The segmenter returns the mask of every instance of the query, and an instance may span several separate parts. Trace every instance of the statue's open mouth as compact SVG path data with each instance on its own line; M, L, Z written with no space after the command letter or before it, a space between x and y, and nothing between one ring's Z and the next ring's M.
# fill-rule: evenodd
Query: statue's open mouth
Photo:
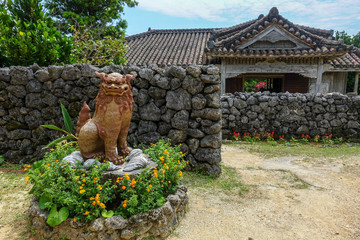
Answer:
M127 84L119 85L112 84L110 85L104 85L105 94L108 95L116 95L120 96L122 95L129 90L129 86Z

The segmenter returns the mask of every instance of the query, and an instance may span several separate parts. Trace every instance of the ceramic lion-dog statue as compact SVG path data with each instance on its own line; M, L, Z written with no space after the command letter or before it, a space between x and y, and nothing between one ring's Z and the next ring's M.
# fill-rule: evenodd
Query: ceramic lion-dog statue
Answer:
M114 73L108 74L95 72L95 75L101 79L99 91L95 100L96 108L92 119L89 106L84 102L83 107L80 112L76 130L78 138L78 144L84 160L91 158L97 158L110 161L117 165L123 164L124 160L123 156L127 156L130 152L127 146L127 136L132 115L132 111L133 97L131 89L130 81L136 77L136 75L122 75L118 73ZM118 155L116 151L116 146L119 151L122 156Z

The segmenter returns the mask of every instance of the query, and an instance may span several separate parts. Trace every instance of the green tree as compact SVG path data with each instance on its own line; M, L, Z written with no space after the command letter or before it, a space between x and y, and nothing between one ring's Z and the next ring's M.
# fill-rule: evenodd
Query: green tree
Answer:
M36 63L42 66L46 66L52 64L67 63L71 63L72 40L57 30L52 19L44 13L42 9L41 0L9 0L0 2L0 66L5 66L18 65L27 66Z
M51 15L56 18L61 30L65 32L69 32L68 26L72 26L81 27L86 26L89 28L100 28L105 29L103 35L107 36L112 35L116 37L119 33L123 35L124 34L123 30L127 27L127 21L121 18L125 5L132 8L138 4L135 0L44 0L45 6L49 11Z

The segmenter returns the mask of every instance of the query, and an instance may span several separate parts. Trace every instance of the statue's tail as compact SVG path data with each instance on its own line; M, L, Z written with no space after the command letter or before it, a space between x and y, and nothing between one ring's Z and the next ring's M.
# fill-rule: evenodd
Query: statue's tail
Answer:
M77 125L76 132L78 136L80 130L86 123L88 121L91 119L90 110L89 106L84 101L83 106L79 114L79 118L77 122Z

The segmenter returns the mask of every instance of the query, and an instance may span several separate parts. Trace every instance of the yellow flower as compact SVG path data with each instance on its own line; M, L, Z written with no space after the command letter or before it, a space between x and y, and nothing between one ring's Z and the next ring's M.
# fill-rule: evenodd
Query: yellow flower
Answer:
M81 194L85 192L85 190L83 189L79 191L80 193Z
M27 171L29 169L25 168L24 171Z
M95 199L92 197L90 197L91 202L93 200Z
M101 203L100 206L101 208L105 208L105 204L103 203Z
M32 165L27 165L28 168L32 167L30 166Z
M162 161L164 161L164 157L162 156L158 158Z
M83 214L86 215L90 214L89 213L89 211L87 211Z
M85 177L85 174L82 174L83 177Z
M149 188L152 188L152 185L150 183Z
M99 190L101 191L102 189L101 185L98 185Z
M83 189L83 186L78 187L81 189Z
M28 180L29 178L29 176L26 176L25 179Z
M169 185L171 182L172 181L168 181Z
M52 149L51 147L50 151L54 151L53 147Z

